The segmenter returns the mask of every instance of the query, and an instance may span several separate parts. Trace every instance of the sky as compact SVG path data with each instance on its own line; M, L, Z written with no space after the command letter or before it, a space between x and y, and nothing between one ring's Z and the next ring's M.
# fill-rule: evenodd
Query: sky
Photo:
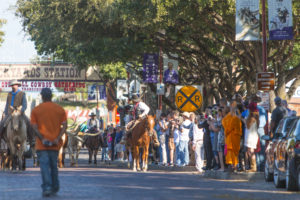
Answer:
M23 31L20 19L16 17L14 13L16 11L13 7L17 0L0 0L0 19L6 19L6 24L0 29L5 32L4 41L0 47L0 63L29 63L30 59L34 58L37 54L35 49L34 44L31 40L30 42L30 37Z

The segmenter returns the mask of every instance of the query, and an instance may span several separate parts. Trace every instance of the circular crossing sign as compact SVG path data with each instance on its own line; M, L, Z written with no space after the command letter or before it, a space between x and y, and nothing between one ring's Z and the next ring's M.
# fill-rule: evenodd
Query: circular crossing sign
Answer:
M201 108L202 102L202 96L200 91L196 88L192 86L185 86L178 90L178 92L176 94L175 100L177 108L184 112L192 112L196 111Z

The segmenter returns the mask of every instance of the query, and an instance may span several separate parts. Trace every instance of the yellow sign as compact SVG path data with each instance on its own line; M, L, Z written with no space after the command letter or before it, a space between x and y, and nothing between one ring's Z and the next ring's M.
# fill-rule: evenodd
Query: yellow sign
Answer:
M175 100L177 108L184 112L192 112L196 111L201 108L202 102L202 96L200 91L196 88L192 86L185 86L178 90L178 92L176 94Z

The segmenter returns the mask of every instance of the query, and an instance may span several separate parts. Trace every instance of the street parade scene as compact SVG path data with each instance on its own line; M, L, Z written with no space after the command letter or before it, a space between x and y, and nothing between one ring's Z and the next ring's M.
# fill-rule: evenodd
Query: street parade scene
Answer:
M168 0L0 0L0 200L22 200L55 199L59 200L182 199L239 200L293 200L300 199L300 0Z

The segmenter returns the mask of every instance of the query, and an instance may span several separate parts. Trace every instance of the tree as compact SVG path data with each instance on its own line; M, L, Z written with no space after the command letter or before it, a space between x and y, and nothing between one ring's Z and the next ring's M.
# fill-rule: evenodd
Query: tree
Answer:
M262 71L261 44L257 42L235 42L235 1L209 0L176 0L168 1L154 0L150 1L128 0L67 0L63 1L55 0L18 0L17 7L17 13L23 21L24 28L31 36L40 54L54 54L76 64L80 67L93 66L102 66L104 69L106 64L132 62L141 67L142 53L158 52L159 47L163 48L164 52L178 53L179 57L181 77L182 84L189 84L193 83L204 84L207 96L218 98L223 97L231 98L238 86L241 93L250 95L256 92L255 81L256 73ZM288 81L295 80L294 85L289 92L287 97L289 98L292 91L298 85L300 66L296 56L299 51L299 19L294 17L295 40L289 41L268 41L268 60L269 70L276 73L277 86L275 93L283 97L286 93L283 89ZM294 1L294 16L300 15L297 9L300 3ZM164 34L159 30L165 30Z
M3 42L5 40L3 39L4 35L4 32L0 30L0 45L0 47ZM2 19L0 19L0 28L1 30L2 26L6 23L6 20Z

